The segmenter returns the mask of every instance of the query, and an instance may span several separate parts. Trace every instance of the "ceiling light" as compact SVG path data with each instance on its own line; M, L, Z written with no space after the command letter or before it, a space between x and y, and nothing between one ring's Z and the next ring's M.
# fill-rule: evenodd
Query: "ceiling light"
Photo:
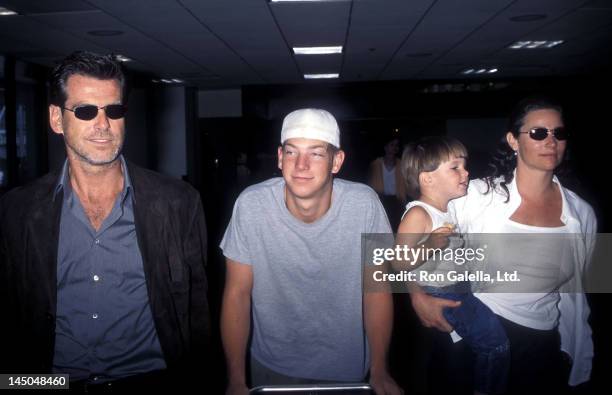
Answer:
M331 54L338 54L342 53L342 46L326 46L324 47L293 47L293 50L296 55L310 55Z
M128 62L133 60L129 58L119 54L117 54L116 56L115 54L115 59L120 62Z
M157 83L174 84L179 84L184 83L184 80L180 79L173 78L169 79L163 78L161 79L152 79L152 82Z
M565 41L561 40L556 40L558 41L549 41L546 45L545 43L545 48L552 48L563 43Z
M461 71L461 74L465 75L484 74L491 74L496 73L500 70L497 68L477 68L479 69L474 68L471 68Z
M531 49L548 48L552 48L563 43L563 40L548 41L542 40L537 41L518 41L509 46L510 49Z
M5 16L18 15L18 13L9 9L4 7L0 7L0 16Z
M337 73L329 73L325 74L304 74L304 78L307 79L330 79L339 78L339 74Z

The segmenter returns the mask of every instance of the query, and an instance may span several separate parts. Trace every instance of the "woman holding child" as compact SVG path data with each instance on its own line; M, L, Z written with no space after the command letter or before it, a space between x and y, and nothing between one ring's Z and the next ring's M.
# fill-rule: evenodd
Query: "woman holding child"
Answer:
M532 251L537 254L541 247L536 236L561 234L576 235L573 254L562 254L551 248L546 249L546 259L568 266L579 266L572 282L580 282L580 274L584 271L594 246L596 219L591 206L575 194L561 185L554 172L563 159L567 144L568 133L565 128L561 106L546 99L534 98L521 101L511 116L509 130L504 137L504 141L494 160L494 172L490 177L470 181L466 196L454 199L448 193L437 200L442 201L449 196L448 207L437 206L438 211L453 218L452 224L464 233L528 234L522 240L523 244L496 256L499 265L510 267L525 260L525 253ZM590 328L588 324L589 309L583 293L561 293L556 289L549 292L511 293L487 292L473 295L488 308L472 314L488 316L492 310L496 318L492 323L500 323L510 344L510 366L506 390L499 387L478 387L478 377L476 373L475 392L544 393L561 393L567 384L576 385L589 380L593 350ZM425 292L411 292L411 299L414 309L424 326L444 332L459 331L452 309L460 309L464 302L425 290ZM460 361L470 357L464 346L462 354L453 346L449 336L436 338L448 342L446 357L450 360ZM414 228L409 224L414 208L410 207L397 233L410 232ZM437 371L442 380L460 379L462 371ZM440 170L434 168L419 175L419 183L427 182L427 176ZM423 232L445 232L431 226L434 219ZM468 333L467 342L472 350L478 355ZM406 155L401 163L404 169L411 159ZM467 363L456 362L445 365L466 367ZM446 189L433 189L438 196ZM448 191L456 186L452 183L445 187ZM476 340L476 346L484 337ZM567 288L576 292L577 288Z

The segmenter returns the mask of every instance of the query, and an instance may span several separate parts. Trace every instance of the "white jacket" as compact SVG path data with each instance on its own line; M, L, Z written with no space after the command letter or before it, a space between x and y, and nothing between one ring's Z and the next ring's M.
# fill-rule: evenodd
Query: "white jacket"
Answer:
M569 381L569 385L577 385L590 379L593 354L592 332L588 322L590 310L584 293L575 292L581 289L580 284L583 279L576 275L572 284L566 284L561 290L559 306L560 316L558 329L561 337L561 349L572 357L573 363ZM516 173L511 183L507 184L510 200L505 204L506 198L500 187L485 194L487 183L480 179L472 180L469 185L467 195L449 203L449 211L456 219L459 229L465 233L499 233L504 219L509 219L521 204L521 198L516 185ZM562 200L562 213L560 219L568 227L570 232L576 235L574 248L575 262L579 262L579 271L583 278L591 259L596 239L597 221L592 207L573 192L563 187L555 176L552 180L560 186ZM563 289L572 291L574 293L563 293Z

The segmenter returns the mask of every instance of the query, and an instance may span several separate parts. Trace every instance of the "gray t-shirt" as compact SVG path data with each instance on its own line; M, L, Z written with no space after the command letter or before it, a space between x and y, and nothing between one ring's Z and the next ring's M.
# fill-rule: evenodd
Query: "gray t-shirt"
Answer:
M286 207L284 197L285 181L281 178L274 178L246 189L237 199L231 219L221 244L225 256L240 263L252 265L253 274L251 355L268 368L285 375L313 379L340 381L361 381L368 370L368 350L362 315L361 233L390 233L391 229L383 208L375 192L367 186L338 179L334 180L331 207L325 215L313 223L307 224L294 217Z

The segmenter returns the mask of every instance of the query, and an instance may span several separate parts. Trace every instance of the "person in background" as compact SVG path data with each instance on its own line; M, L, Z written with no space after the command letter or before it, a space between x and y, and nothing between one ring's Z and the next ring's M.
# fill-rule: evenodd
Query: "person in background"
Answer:
M400 152L400 138L395 134L386 135L384 142L384 156L376 159L370 164L368 173L368 184L377 192L386 211L393 229L397 229L407 198L405 184L400 171L400 159L397 157Z

